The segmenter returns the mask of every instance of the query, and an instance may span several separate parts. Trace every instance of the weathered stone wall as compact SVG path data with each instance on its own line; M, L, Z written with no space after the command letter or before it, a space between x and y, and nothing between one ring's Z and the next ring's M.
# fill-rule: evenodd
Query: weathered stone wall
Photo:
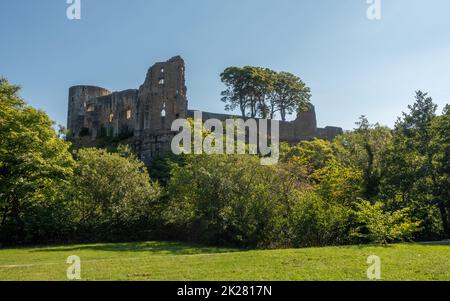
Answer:
M99 87L93 86L74 86L69 89L68 108L68 118L67 127L70 132L72 136L78 136L82 134L83 129L87 129L86 118L87 102L95 98L112 94L109 90Z
M343 134L343 129L335 127L318 128L317 123L315 109L315 107L311 104L309 110L304 112L300 112L294 121L279 121L280 131L280 141L287 142L291 144L296 144L300 141L305 140L311 140L315 138L320 138L328 140L332 140L337 136ZM206 112L202 112L203 121L210 119L217 119L223 121L227 119L248 119L241 116L229 114L221 114ZM195 110L188 110L188 118L194 118Z
M90 99L87 103L86 110L85 123L89 130L90 136L94 139L106 136L115 136L124 135L129 136L133 134L137 127L136 121L136 117L138 97L138 90L125 90L127 91L117 92L104 96Z
M187 99L186 97L187 89L185 85L185 65L182 57L175 57L166 62L158 63L149 69L144 83L139 90L139 129L145 132L154 134L156 133L170 131L171 125L174 120L185 117L187 110Z
M318 138L331 141L335 139L338 136L343 134L344 133L342 128L336 127L332 127L328 126L328 127L318 129L318 133L316 138Z
M187 89L185 85L185 64L182 58L177 56L165 62L155 63L148 71L144 84L140 87L138 95L137 126L135 132L135 139L134 148L139 153L142 160L147 163L152 157L168 153L171 149L171 140L175 134L171 130L171 126L174 120L186 117L188 104L187 97Z

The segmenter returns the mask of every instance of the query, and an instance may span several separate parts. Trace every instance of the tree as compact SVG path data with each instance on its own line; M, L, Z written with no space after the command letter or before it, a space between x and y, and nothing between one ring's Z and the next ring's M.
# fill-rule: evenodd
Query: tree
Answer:
M227 89L222 92L222 101L226 104L225 108L228 112L239 108L243 117L275 118L275 114L279 112L283 121L285 121L288 114L292 114L293 112L307 109L311 97L310 90L303 82L300 78L290 73L284 72L278 73L267 68L247 66L242 68L234 67L227 68L221 75L222 82L226 85Z
M392 130L377 124L371 125L365 116L361 116L360 121L356 123L357 127L353 132L343 134L336 138L333 146L338 160L344 164L353 166L361 170L364 176L363 188L365 199L370 200L378 196L380 188L380 181L382 174L382 162L387 149L392 141Z
M245 92L248 100L247 102L247 106L250 111L250 117L253 118L260 117L264 119L268 118L269 112L269 108L266 102L268 96L272 88L271 75L271 70L259 67L247 66L243 68L246 84L245 83L246 88Z
M225 109L228 111L233 111L237 108L239 108L241 112L242 117L246 117L246 112L249 99L247 95L247 77L243 68L233 67L229 67L221 74L221 78L222 82L226 85L227 89L221 93L222 95L222 100L226 105Z
M450 233L450 226L448 220L448 195L446 191L448 187L443 188L447 182L446 167L448 163L447 148L449 133L448 116L436 116L437 107L433 102L432 98L425 93L417 91L415 103L408 107L409 113L403 113L403 117L397 121L394 133L393 143L388 152L384 163L385 175L383 182L383 191L386 195L394 198L399 195L401 205L411 207L415 215L426 221L424 225L425 232L430 234L434 233L433 216L433 208L437 208L440 216L442 227L448 237Z
M128 151L120 149L119 153L108 153L105 149L80 149L76 154L77 163L69 196L74 202L74 209L76 213L76 223L89 227L96 227L104 224L110 227L115 224L131 225L143 218L149 219L156 214L155 210L156 202L161 194L159 184L151 181L144 164Z
M230 244L249 247L267 247L280 245L283 240L283 234L286 215L289 210L288 201L294 190L294 180L290 176L274 166L261 166L258 156L242 155L215 155L211 156L201 155L199 156L187 156L185 166L174 165L167 189L169 193L169 205L166 212L168 224L178 231L178 236L198 242L213 244Z
M297 169L296 173L301 173L301 171L305 171L307 178L317 171L327 166L329 162L335 159L334 151L332 147L332 143L328 141L320 139L315 139L311 141L301 141L298 145L290 147L284 147L282 154L282 161L296 165Z
M342 244L349 243L350 239L349 234L351 218L351 210L347 207L333 202L327 201L321 198L316 194L311 192L306 191L298 192L297 190L292 198L292 209L287 217L288 221L288 227L290 241L294 247L315 247L327 245Z
M48 207L55 205L61 197L61 189L71 175L74 162L68 150L70 145L59 137L53 128L54 124L44 112L29 107L18 95L20 87L11 85L6 79L0 78L0 85L0 218L1 228L7 240L14 240L19 243L25 239L24 227L27 223L27 218L37 219L36 215L32 217L26 214L35 206Z
M409 215L410 210L407 208L393 212L385 211L383 203L377 202L374 205L367 201L364 201L359 204L357 204L355 213L360 226L354 229L353 235L358 237L367 238L371 242L385 244L391 242L408 240L412 239L414 233L418 232L421 222L413 221Z
M322 198L326 200L349 206L356 202L363 197L363 172L354 166L347 166L335 160L330 160L325 167L318 170L311 175L312 182L315 182L315 189Z
M433 184L432 191L433 197L433 201L438 207L441 214L443 225L448 237L450 237L450 155L450 107L447 105L442 115L434 118L431 124L431 137L430 147L432 151L431 160L432 168L434 172L432 176Z
M272 83L273 87L269 96L270 108L270 116L272 120L277 112L279 111L282 121L286 121L286 117L296 111L307 110L311 97L310 90L300 78L288 72L272 73L273 78Z
M269 69L265 68L257 68L256 76L254 76L255 88L258 103L257 107L257 111L259 111L259 117L266 119L272 116L271 115L269 101L269 96L273 88L274 83L272 80L275 72Z

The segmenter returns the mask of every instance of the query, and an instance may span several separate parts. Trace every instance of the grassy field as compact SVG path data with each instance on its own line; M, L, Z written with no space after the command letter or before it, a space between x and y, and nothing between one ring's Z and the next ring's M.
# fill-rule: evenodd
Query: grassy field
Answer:
M382 280L450 280L450 242L422 244L402 244L383 247L373 246L356 246L282 250L252 251L218 248L212 248L168 242L147 242L141 243L81 245L36 248L0 249L0 280L67 280L66 271L69 266L66 262L68 256L77 254L81 259L81 276L83 280L168 280L172 281L223 280L249 281L270 280L367 280L366 272L369 266L366 261L369 255L379 256L382 261Z

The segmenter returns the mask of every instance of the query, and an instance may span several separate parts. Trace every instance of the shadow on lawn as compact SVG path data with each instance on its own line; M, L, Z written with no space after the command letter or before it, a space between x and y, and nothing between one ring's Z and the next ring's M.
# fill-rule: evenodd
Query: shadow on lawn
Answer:
M450 246L450 240L445 240L443 241L439 241L419 242L399 243L395 244L389 244L385 245L381 244L379 245L373 244L359 245L341 246L337 246L337 248L344 248L342 249L349 248L355 248L361 250L371 248L381 248L386 249L393 248L400 245L419 246Z
M204 254L211 254L235 252L243 250L212 247L208 247L197 245L193 245L175 242L138 242L134 243L110 243L86 245L78 245L43 248L32 250L32 252L52 252L95 251L118 252L148 252L154 254L187 255Z
M418 244L422 245L435 245L450 246L450 240L445 240L443 241L424 242Z
M208 254L230 253L235 252L244 252L244 249L221 248L215 247L208 247L199 245L176 242L137 242L133 243L108 243L81 245L61 246L37 248L30 251L33 252L64 252L87 251L123 252L147 252L151 254L185 255ZM366 245L336 246L334 248L343 249L356 249L361 250L373 248L383 248L387 249L392 248L396 245L375 245L370 244ZM413 245L420 245L424 246L437 245L450 246L450 240L444 241L410 243Z

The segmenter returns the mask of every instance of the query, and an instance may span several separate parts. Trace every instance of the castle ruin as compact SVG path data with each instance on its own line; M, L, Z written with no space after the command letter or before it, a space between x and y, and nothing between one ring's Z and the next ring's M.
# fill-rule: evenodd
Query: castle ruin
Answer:
M68 122L67 127L72 137L88 139L94 141L106 137L118 137L127 141L143 161L148 164L152 158L166 154L171 151L171 140L177 133L171 131L171 126L173 121L180 118L193 118L194 110L188 110L187 89L185 83L185 63L179 55L165 62L156 63L149 69L145 80L139 89L132 89L119 92L112 92L103 88L92 86L74 86L69 89ZM343 129L336 127L317 128L317 123L315 110L312 105L308 112L300 112L295 120L290 122L280 122L280 141L296 144L300 141L318 138L330 140L343 133ZM204 119L216 119L223 120L231 118L243 118L239 116L202 112Z

